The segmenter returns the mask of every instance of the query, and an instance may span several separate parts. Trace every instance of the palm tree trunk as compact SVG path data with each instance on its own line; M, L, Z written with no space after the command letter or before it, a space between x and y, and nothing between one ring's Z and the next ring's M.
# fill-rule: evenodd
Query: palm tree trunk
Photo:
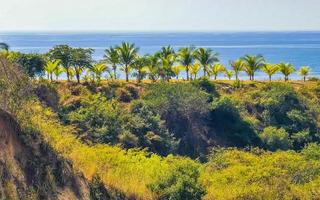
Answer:
M128 66L126 64L125 68L126 80L126 82L129 82L129 77L128 70Z
M187 80L188 82L189 80L189 70L187 66L186 68Z
M306 80L306 76L304 76L304 83Z
M50 75L50 77L51 83L53 81L53 77L51 73Z
M217 74L215 74L214 79L215 81L217 78Z
M116 65L113 65L114 79L117 79L116 74Z
M68 83L70 81L70 77L69 70L67 67L66 71Z
M79 85L80 81L80 75L77 71L76 76L77 82Z
M269 75L269 82L271 82L271 75Z
M207 76L207 72L205 64L203 68L204 76Z
M236 79L237 81L238 79L238 72L235 73Z

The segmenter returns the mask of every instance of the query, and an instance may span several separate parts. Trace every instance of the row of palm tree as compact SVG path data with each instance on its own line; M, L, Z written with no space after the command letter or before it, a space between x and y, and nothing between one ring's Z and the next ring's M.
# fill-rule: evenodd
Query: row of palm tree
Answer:
M49 80L53 80L53 75L55 75L57 80L62 73L66 73L69 81L75 77L79 83L81 77L87 80L96 80L100 81L104 73L108 74L110 78L117 79L118 68L124 72L126 81L129 81L129 75L136 77L138 82L147 77L151 80L155 81L159 79L168 81L175 76L178 80L182 71L185 71L187 80L196 79L198 74L202 68L204 77L212 77L216 80L219 74L222 73L230 80L234 75L236 80L239 80L239 73L244 72L248 75L250 80L254 80L256 71L260 70L267 74L270 81L273 75L279 72L284 75L284 80L287 81L290 75L296 71L294 67L289 63L268 64L262 55L246 55L237 60L230 61L231 70L219 63L218 53L214 53L211 49L190 47L185 47L181 48L176 52L171 46L163 47L158 51L152 55L148 54L143 56L138 55L139 49L133 44L123 42L122 44L105 50L104 59L98 62L93 62L92 57L93 49L74 48L64 45L59 45L50 50L47 55L48 59L45 69ZM300 68L299 73L305 81L310 72L310 67L304 66ZM9 46L4 43L0 43L0 48L8 50Z

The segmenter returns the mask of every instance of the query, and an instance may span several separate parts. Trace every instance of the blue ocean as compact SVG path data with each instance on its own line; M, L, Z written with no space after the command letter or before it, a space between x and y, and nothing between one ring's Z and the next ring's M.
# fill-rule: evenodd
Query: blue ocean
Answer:
M192 45L196 47L204 47L209 48L218 53L220 62L227 66L229 65L229 61L236 59L246 54L262 54L269 63L288 62L292 63L296 69L303 65L311 66L311 76L320 76L320 32L230 32L208 33L168 33L162 32L160 33L0 33L0 41L8 43L11 49L24 52L42 53L46 52L55 45L62 44L67 44L76 47L86 47L95 49L94 59L98 60L102 58L106 48L116 45L124 41L136 44L140 49L140 54L153 53L158 50L163 46L170 45L176 49L186 46ZM262 80L267 78L262 72L258 72L256 78ZM291 78L294 79L301 79L296 72ZM274 78L280 79L282 75L278 75ZM245 73L241 77L246 78Z

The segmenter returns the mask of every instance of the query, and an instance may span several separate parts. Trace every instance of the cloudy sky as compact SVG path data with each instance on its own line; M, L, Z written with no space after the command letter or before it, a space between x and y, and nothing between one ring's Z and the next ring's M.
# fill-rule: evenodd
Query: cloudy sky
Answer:
M0 0L0 32L3 31L257 31L320 30L320 0Z

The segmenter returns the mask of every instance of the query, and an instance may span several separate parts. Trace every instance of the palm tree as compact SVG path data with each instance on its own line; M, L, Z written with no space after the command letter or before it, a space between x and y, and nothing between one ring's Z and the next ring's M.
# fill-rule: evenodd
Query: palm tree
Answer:
M3 50L8 51L9 49L9 45L6 43L1 42L0 45L0 50Z
M180 62L185 68L187 76L187 80L189 80L189 72L190 68L194 61L194 48L192 47L184 47L186 48L181 48L178 53L178 59Z
M193 74L195 80L197 77L197 75L201 68L201 65L198 63L194 63L196 64L191 65L190 69L191 71L190 70L191 75L191 79Z
M239 73L244 70L244 68L245 64L243 60L239 59L238 60L232 61L230 61L230 64L234 72L236 79L237 80L239 80Z
M131 44L124 42L119 46L117 48L119 55L119 59L120 63L124 65L123 68L124 71L126 75L126 82L128 82L129 81L130 65L132 65L134 62L137 56L138 52L138 48L136 48L134 44Z
M117 79L116 72L117 74L116 69L117 71L117 65L118 65L120 61L119 56L119 52L116 48L110 47L110 48L105 50L105 54L104 57L107 63L111 64L112 65L113 73L115 75L113 75L115 79Z
M107 69L108 68L106 64L104 63L95 63L97 64L93 64L93 65L90 69L89 71L93 73L94 74L93 79L94 81L95 77L99 83L101 81L101 77L102 75Z
M232 77L235 73L233 70L226 70L225 69L224 74L230 81Z
M49 80L49 77L52 82L53 80L53 79L52 75L55 71L58 66L59 66L60 62L59 60L54 60L56 61L51 61L47 62L44 68L47 73L48 77Z
M177 80L179 79L179 75L183 69L184 71L185 69L185 67L181 65L177 65L172 67L172 71L173 71L175 75Z
M265 59L260 55L252 56L254 55L246 55L242 58L241 58L244 62L244 70L249 76L250 80L254 80L254 76L256 71L262 68L265 64Z
M69 74L69 77L72 82L73 80L76 75L76 73L74 69L72 68L65 68L65 72Z
M214 63L216 64L212 65L212 67L210 71L210 75L214 75L214 80L216 80L219 73L225 71L225 67L223 65L219 63Z
M149 63L148 61L149 65L147 66L147 70L148 76L150 80L155 81L159 78L159 66L160 64L159 57L156 53L155 55L149 55L148 57Z
M59 65L55 68L54 73L56 77L56 79L57 81L59 77L64 71L65 73L65 69L60 65Z
M279 65L278 63L279 69L279 71L284 75L285 79L285 81L288 81L288 76L294 72L295 70L295 69L292 64L288 63L280 63Z
M279 71L279 67L278 65L270 64L266 64L260 69L269 76L269 81L273 80L272 79L272 75L273 75Z
M169 80L173 75L174 77L174 71L173 73L172 68L174 64L176 61L176 55L172 47L170 46L166 46L168 47L162 47L160 51L155 53L153 62L155 62L157 58L158 60L158 67L157 65L158 70L157 71L162 80L166 80L169 81Z
M299 70L299 74L303 77L304 83L306 81L306 77L309 75L310 71L310 67L308 66L302 66Z
M147 75L148 69L149 63L150 65L149 55L146 55L142 57L137 57L135 60L135 61L132 66L136 71L134 75L135 76L137 77L137 82L140 83L143 78Z
M88 48L90 49L78 48L73 48L72 51L72 59L71 64L73 67L75 72L76 80L77 78L77 83L80 83L80 79L81 75L84 70L84 68L89 68L91 67L92 59L92 55L94 51L95 50Z
M215 62L217 62L219 61L217 57L218 57L218 53L213 54L211 49L199 48L195 53L195 57L199 62L202 66L204 74L204 76L210 75L208 73L208 67Z

